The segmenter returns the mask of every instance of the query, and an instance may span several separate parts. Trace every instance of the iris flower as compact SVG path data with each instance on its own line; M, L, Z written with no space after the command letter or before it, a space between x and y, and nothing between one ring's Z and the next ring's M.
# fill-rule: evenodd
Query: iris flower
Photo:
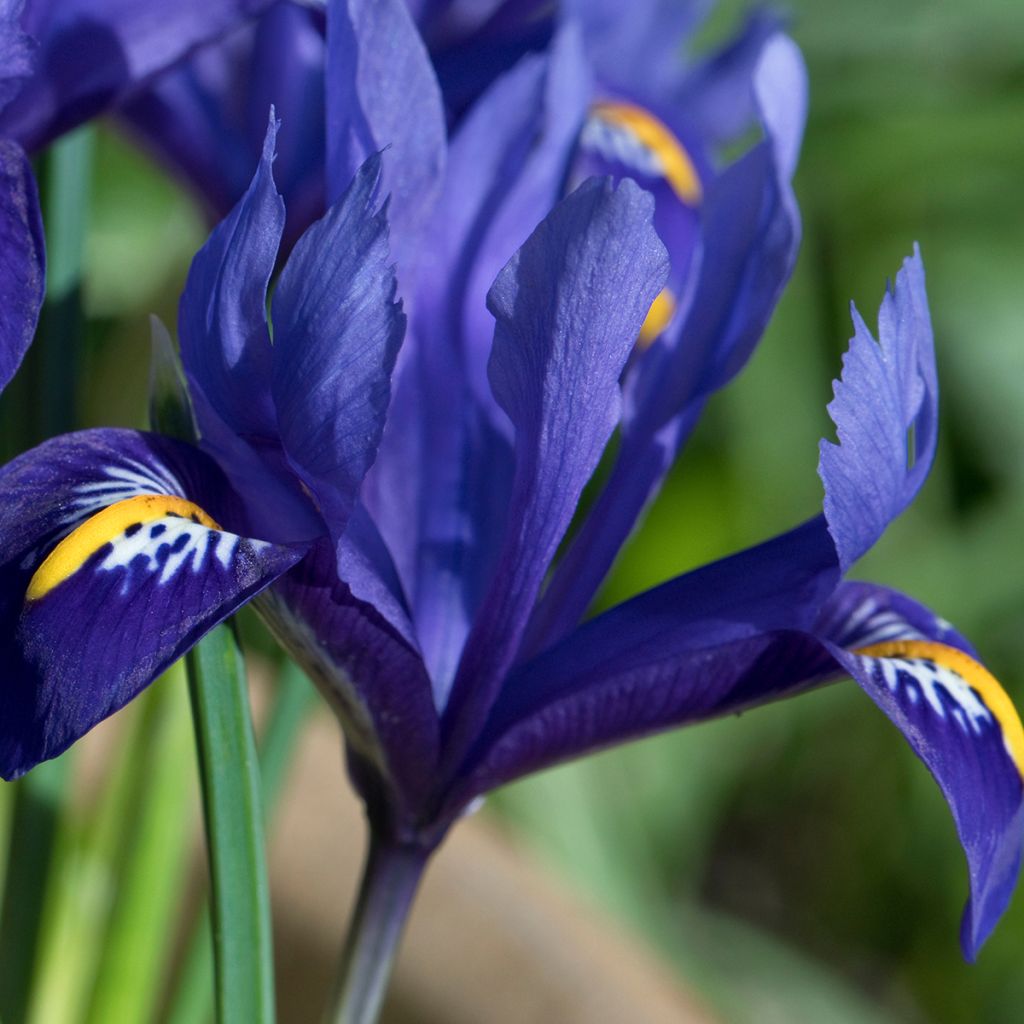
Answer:
M0 664L0 774L13 778L60 751L135 695L218 622L251 599L330 703L344 729L351 778L366 803L377 861L421 866L460 815L496 785L610 744L752 707L849 674L893 722L934 775L951 808L967 858L971 893L961 932L965 955L973 957L1010 899L1020 862L1024 733L1007 696L952 626L898 592L842 578L921 488L935 451L937 387L923 269L915 252L880 305L876 340L859 316L830 409L840 443L821 443L824 512L782 536L664 584L580 625L589 598L709 393L741 365L787 273L796 231L788 183L802 124L803 72L793 44L776 34L762 45L753 84L765 139L708 184L691 250L664 228L664 200L682 201L670 174L683 144L593 109L594 86L578 30L566 24L546 54L527 56L485 92L446 147L443 109L427 55L403 6L380 0L372 23L390 42L383 52L364 22L333 37L359 60L337 63L327 179L333 205L297 242L266 305L286 218L271 172L278 125L272 117L258 169L245 195L194 260L179 311L180 351L200 445L131 430L91 430L50 440L0 468ZM611 153L603 137L575 146L592 115L647 146L654 196L626 175L578 178ZM558 554L582 495L616 429L621 435L618 463L567 551ZM564 196L524 231L523 212L548 201L553 183ZM649 318L668 288L676 309L652 331ZM374 153L389 130L393 149Z
M192 49L232 29L236 24L261 12L270 0L181 0L165 6L130 0L0 0L0 389L10 381L32 339L44 293L45 253L37 190L25 153L40 149L65 132L110 108L127 94L190 53Z

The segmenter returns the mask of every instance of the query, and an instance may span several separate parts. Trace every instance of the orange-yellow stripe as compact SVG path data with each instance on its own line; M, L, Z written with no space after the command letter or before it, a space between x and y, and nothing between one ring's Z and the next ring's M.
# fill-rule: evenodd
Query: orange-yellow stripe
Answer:
M42 563L31 578L26 593L26 600L37 600L75 573L90 557L133 525L141 525L171 515L191 519L211 529L220 529L217 523L198 506L180 497L144 494L115 503L90 518L61 541Z
M646 316L640 331L638 342L641 348L646 348L666 329L674 314L677 305L670 289L664 288L658 295L653 302Z
M856 650L856 655L876 658L924 659L940 664L956 673L974 690L999 723L1009 753L1020 773L1024 776L1024 727L1011 700L1001 685L987 669L961 650L941 643L929 641L905 640L881 643Z
M648 111L632 104L606 102L595 104L593 112L609 124L623 127L629 131L644 145L658 156L662 163L664 176L681 200L689 205L697 205L702 200L703 190L697 170L682 144L663 122Z

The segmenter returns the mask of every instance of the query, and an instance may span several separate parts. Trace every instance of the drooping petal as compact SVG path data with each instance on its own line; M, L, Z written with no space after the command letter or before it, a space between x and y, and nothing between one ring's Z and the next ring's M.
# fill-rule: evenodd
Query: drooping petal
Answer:
M281 441L290 463L312 493L336 544L344 533L363 478L376 456L390 397L390 379L406 323L395 297L396 283L388 247L388 225L378 194L381 169L379 157L374 156L360 169L350 187L323 219L308 230L296 247L280 279L273 301L274 332L272 389Z
M429 678L416 651L371 605L358 600L338 577L335 547L325 539L257 605L330 702L343 723L350 751L362 768L355 779L378 826L387 827L389 815L404 811L412 818L436 780L439 725L433 703Z
M500 274L488 299L497 321L490 373L494 394L516 430L516 467L506 535L491 586L468 641L453 691L452 706L462 729L487 709L517 651L528 616L553 555L618 418L619 376L644 318L667 273L667 256L650 223L653 201L629 180L616 186L594 178L557 206Z
M113 105L133 88L187 56L195 47L220 36L267 7L271 0L177 0L172 4L141 3L136 0L27 0L21 26L39 43L35 70L0 117L0 132L17 139L28 149L35 149Z
M625 385L622 446L610 477L555 573L531 625L529 647L534 652L568 633L581 618L627 536L695 426L708 394L727 383L746 362L761 336L794 266L800 237L799 215L790 182L806 109L806 77L798 50L785 36L775 36L765 48L755 77L765 139L709 185L702 213L702 250L687 314L634 362Z
M844 571L875 543L889 523L907 507L928 474L936 446L938 393L932 332L925 288L924 269L917 249L897 275L895 289L887 293L880 308L877 344L855 308L852 312L855 328L829 411L837 430L839 444L821 441L819 473L825 486L825 512Z
M45 291L45 248L36 186L31 168L20 147L9 140L0 139L0 392L14 375L33 338Z
M0 485L5 497L0 516L0 653L5 670L0 690L0 775L8 779L61 752L91 727L124 705L204 634L293 565L303 553L241 536L219 526L213 515L230 523L239 509L216 466L194 448L153 435L121 430L97 430L68 435L46 442L0 469Z
M1008 904L1019 874L1024 828L1024 732L1014 706L1002 687L973 655L969 645L944 621L901 594L867 584L847 583L833 599L831 651L836 659L899 729L936 780L952 812L968 862L970 893L961 928L961 942L966 959L973 961Z
M965 955L972 960L1008 903L1019 869L1024 831L1024 732L1010 699L951 625L903 595L869 584L845 583L829 595L837 574L835 554L822 516L792 533L659 587L588 622L563 642L517 670L509 680L453 794L452 808L495 785L604 746L673 726L738 712L849 673L893 722L936 779L950 807L968 862L971 894L960 933Z
M389 219L393 250L406 298L406 274L411 278L420 259L422 235L441 186L446 146L445 121L440 93L428 55L403 0L328 0L327 77L327 175L328 201L334 202L348 186L359 166L375 153L383 150L383 190L390 198Z

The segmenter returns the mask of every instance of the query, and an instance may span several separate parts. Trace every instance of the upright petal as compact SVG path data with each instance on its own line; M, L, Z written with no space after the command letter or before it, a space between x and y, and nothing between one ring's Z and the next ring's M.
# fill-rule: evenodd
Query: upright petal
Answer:
M403 284L421 257L421 238L440 188L443 173L446 141L445 122L439 89L428 56L404 0L328 0L327 101L327 173L328 201L334 202L348 186L358 167L372 154L384 150L383 191L390 196L392 246Z
M874 544L891 520L898 516L916 495L930 468L936 446L938 394L933 341L922 263L917 249L897 275L895 289L887 293L880 307L877 344L855 308L852 312L855 329L829 411L836 426L839 444L821 441L819 473L825 486L825 512L844 571Z
M624 386L623 443L609 479L555 572L531 625L528 647L534 652L565 635L579 622L647 502L651 499L698 420L707 396L727 383L741 369L759 341L795 264L800 235L799 215L790 180L802 132L806 101L806 78L799 52L789 38L779 35L766 45L754 79L765 139L708 185L701 226L702 245L686 313L633 363Z
M492 397L486 370L495 324L484 299L497 273L560 196L589 93L589 81L576 38L570 33L558 38L550 54L529 58L497 81L467 117L452 141L444 188L431 230L431 260L421 268L409 337L399 366L394 397L379 461L368 481L367 501L400 566L414 612L420 642L441 707L449 692L466 638L493 571L493 557L501 543L508 506L512 445L508 420Z
M27 149L35 149L113 105L132 89L186 56L197 46L216 38L263 10L271 0L179 0L172 4L157 4L126 0L26 0L22 26L39 44L35 71L0 117L0 131L18 139Z
M388 248L387 220L378 196L381 167L379 157L374 156L359 170L354 181L325 217L306 232L285 267L274 296L273 393L281 441L289 461L314 496L336 545L344 532L363 479L376 455L390 399L390 379L406 323L395 297L396 282Z
M215 465L194 448L155 436L120 430L96 430L57 438L29 451L0 470L0 487L6 497L0 515L0 655L6 672L0 690L0 774L8 779L57 754L132 698L203 635L293 565L303 554L226 531L213 517L232 523L239 509Z
M9 140L0 139L0 392L10 382L33 338L45 291L45 248L36 186L31 168L20 147Z
M593 179L557 206L500 274L488 299L497 321L490 373L494 395L511 420L516 432L516 467L506 535L492 583L466 646L448 710L463 743L492 702L501 679L514 658L543 577L618 418L619 377L646 313L667 276L667 256L650 223L652 198L627 180L614 189L609 181Z
M205 421L214 414L238 434L268 437L274 434L274 417L270 392L271 345L266 312L267 286L275 264L284 221L284 205L274 183L272 169L278 125L272 113L261 158L250 187L226 220L218 226L193 260L179 308L182 359L191 382L201 395L196 408L200 429L205 431Z

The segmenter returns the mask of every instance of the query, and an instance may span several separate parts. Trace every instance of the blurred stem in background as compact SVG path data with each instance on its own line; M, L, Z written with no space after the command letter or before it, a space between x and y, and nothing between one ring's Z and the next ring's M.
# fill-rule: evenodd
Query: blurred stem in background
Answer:
M95 143L94 128L83 127L59 140L46 152L43 184L43 210L47 249L47 280L46 299L34 347L37 373L35 441L67 432L78 426L76 389L78 385L85 337L83 307L83 260L88 222Z
M93 130L85 127L57 142L44 157L42 192L47 251L47 292L39 330L14 400L6 445L19 451L76 426L75 393L82 340L82 293L83 259L92 175ZM61 833L70 760L68 755L40 766L16 786L10 834L18 839L9 847L0 930L0 1018L10 1021L25 1020L34 960L40 940L47 880L55 877L51 868L57 836Z

